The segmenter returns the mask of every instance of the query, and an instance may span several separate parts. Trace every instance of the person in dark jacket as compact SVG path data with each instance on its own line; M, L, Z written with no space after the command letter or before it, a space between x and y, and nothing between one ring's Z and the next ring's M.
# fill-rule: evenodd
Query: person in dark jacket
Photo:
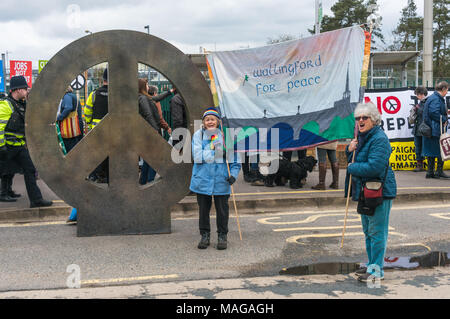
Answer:
M447 112L447 108L444 99L448 91L449 85L447 82L443 81L436 86L436 91L429 97L428 97L424 107L423 117L425 123L431 127L432 131L432 136L428 138L424 136L423 139L423 155L427 158L428 170L425 178L449 179L450 177L443 172L443 161L441 157L440 150L439 140L441 133L441 124L444 128L447 124L448 117ZM437 168L434 173L435 161L437 157Z
M160 127L170 135L172 131L169 125L165 120L163 115L162 108L160 102L161 101L170 96L173 90L173 89L170 90L158 95L158 87L154 85L149 85L149 89L148 92L152 99L157 109L159 115L160 123Z
M419 102L413 107L416 113L416 117L412 131L412 135L414 136L414 143L415 147L416 163L417 163L416 168L412 171L416 172L425 171L423 163L424 159L422 155L422 135L418 131L418 126L422 123L423 119L423 110L428 92L426 88L422 86L418 86L414 92Z
M362 226L365 237L366 250L368 257L368 262L367 267L357 271L358 280L364 282L373 278L384 279L384 273L383 268L388 236L389 217L393 199L396 197L397 189L395 176L389 165L389 159L392 151L388 138L379 125L381 122L381 116L377 108L373 103L369 102L370 103L358 104L354 113L358 126L359 133L357 137L347 146L346 151L350 164L348 165L345 191L347 192L350 174L352 179L352 186L351 190L352 200L358 201L363 183L369 179L374 178L378 178L385 180L383 190L383 203L377 207L373 216L361 215ZM351 162L353 157L355 151L354 162Z
M148 93L150 88L147 79L138 79L138 91L139 113L161 136L161 119L155 101L159 101L169 96L172 92L171 90L156 96L152 96ZM148 182L152 182L156 176L156 172L148 163L144 161L142 167L139 182L141 185L145 185Z
M36 169L32 161L26 145L25 128L26 99L28 95L28 85L24 76L13 76L10 80L10 93L6 99L0 100L0 168L10 161L16 163L23 171L25 184L30 204L30 208L51 206L53 201L44 200L36 180ZM2 177L2 195L4 194L6 183L3 183Z
M87 127L89 131L93 129L106 115L108 112L108 70L106 67L103 73L103 85L99 88L93 91L89 96L87 100L83 109L83 114L84 112ZM106 158L89 176L89 180L98 182L99 183L109 183L109 158Z
M187 126L186 106L184 101L182 97L178 92L173 97L170 102L170 108L172 123L172 132L179 128L186 128L187 130L188 124ZM179 143L183 140L183 136L173 136L173 147Z

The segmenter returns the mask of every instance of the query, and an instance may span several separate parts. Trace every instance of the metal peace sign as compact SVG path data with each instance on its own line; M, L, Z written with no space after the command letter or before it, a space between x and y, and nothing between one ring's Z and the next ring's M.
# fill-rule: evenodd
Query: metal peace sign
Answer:
M95 33L84 37L70 44L57 53L48 63L37 79L31 92L26 115L26 131L29 150L36 167L46 184L63 200L78 210L77 236L167 233L171 232L170 207L178 202L187 194L192 165L187 163L175 164L171 159L171 146L138 114L138 62L150 65L171 80L186 102L189 127L192 135L194 119L200 119L203 108L213 104L211 92L203 76L187 56L172 45L156 37L140 32L119 30ZM68 83L78 74L92 66L103 62L108 62L109 93L108 113L98 125L91 131L65 156L60 151L55 133L54 120L57 107ZM163 177L150 187L143 188L138 185L138 156L142 157ZM109 184L103 188L84 179L107 158L109 158Z
M71 83L70 85L73 90L79 90L83 88L85 84L85 79L83 75L81 74L79 74Z

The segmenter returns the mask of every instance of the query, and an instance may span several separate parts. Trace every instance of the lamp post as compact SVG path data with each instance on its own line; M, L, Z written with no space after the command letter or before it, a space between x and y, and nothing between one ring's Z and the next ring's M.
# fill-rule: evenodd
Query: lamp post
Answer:
M416 75L415 86L417 87L420 85L418 84L419 74L418 70L419 64L419 55L417 55L416 58ZM415 36L416 44L416 51L418 51L419 33L424 33L421 31L416 31L416 38Z
M149 25L144 26L145 29L147 29L147 33L150 34L149 29Z

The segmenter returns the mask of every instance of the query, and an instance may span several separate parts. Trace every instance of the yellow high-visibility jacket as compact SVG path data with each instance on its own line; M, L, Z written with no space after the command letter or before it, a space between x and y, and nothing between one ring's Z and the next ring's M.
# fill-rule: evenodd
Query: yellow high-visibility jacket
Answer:
M10 146L22 146L26 144L24 132L7 132L7 125L14 111L14 108L11 102L6 98L0 100L0 147L6 144Z

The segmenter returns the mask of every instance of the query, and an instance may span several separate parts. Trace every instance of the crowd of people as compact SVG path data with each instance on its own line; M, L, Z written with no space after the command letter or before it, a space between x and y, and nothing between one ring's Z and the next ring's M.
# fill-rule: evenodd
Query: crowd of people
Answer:
M416 154L417 166L415 172L425 171L424 159L427 158L427 169L426 178L446 179L450 179L450 176L446 175L443 171L444 162L441 156L439 143L439 139L442 133L442 129L448 126L448 110L444 98L448 92L449 86L448 82L443 81L438 83L433 94L427 98L428 92L425 87L416 87L415 94L419 103L413 107L413 113L414 123L412 133L414 137L415 150ZM431 128L431 134L427 136L418 128L423 122Z
M345 193L358 203L365 240L368 259L367 266L357 272L360 281L366 281L374 277L384 279L383 263L387 242L390 210L397 191L395 175L389 164L389 158L392 150L387 136L380 127L381 116L376 106L370 102L358 104L354 112L358 133L345 149L348 161L345 183ZM189 190L196 195L199 208L199 229L201 238L197 246L201 250L209 247L211 238L210 211L214 200L217 216L217 249L222 250L227 248L229 209L228 203L232 186L237 179L242 165L244 181L257 186L264 186L264 178L259 169L259 155L244 154L244 160L238 160L236 152L230 157L224 146L223 129L219 110L211 106L203 112L202 127L194 133L191 148L194 162ZM14 174L24 174L26 188L31 207L43 207L52 205L51 201L44 200L35 179L37 175L26 146L24 119L29 88L23 76L11 77L9 95L0 99L0 160L1 186L0 201L12 202L21 196L12 190ZM444 172L439 146L439 137L442 133L441 128L447 126L448 116L444 98L448 91L448 82L440 82L430 97L425 87L417 87L415 91L418 101L413 111L413 134L416 151L417 167L414 172L425 171L425 158L427 161L426 178L449 179ZM188 128L186 106L180 94L173 89L158 95L158 88L150 85L146 79L138 79L138 112L160 136L165 131L169 134L175 129L181 127ZM58 108L56 121L62 125L64 120L72 116L79 122L80 132L73 135L63 135L63 142L66 152L70 151L88 131L94 128L108 112L108 74L105 68L102 86L90 94L83 109L69 86L66 91ZM331 166L332 181L328 188L339 189L339 165L336 154L337 142L316 148L319 165L319 182L311 189L326 190L327 155ZM94 170L87 179L100 183L108 183L108 164L107 160ZM141 185L154 181L157 172L144 160L139 181ZM170 104L172 127L164 120L160 102L173 95ZM418 129L423 122L431 128L431 132L427 137ZM306 158L306 150L300 150L296 152L299 159ZM283 152L283 158L291 162L292 152ZM68 221L77 220L73 211ZM379 186L372 190L369 184ZM182 140L177 140L171 145L175 145Z

